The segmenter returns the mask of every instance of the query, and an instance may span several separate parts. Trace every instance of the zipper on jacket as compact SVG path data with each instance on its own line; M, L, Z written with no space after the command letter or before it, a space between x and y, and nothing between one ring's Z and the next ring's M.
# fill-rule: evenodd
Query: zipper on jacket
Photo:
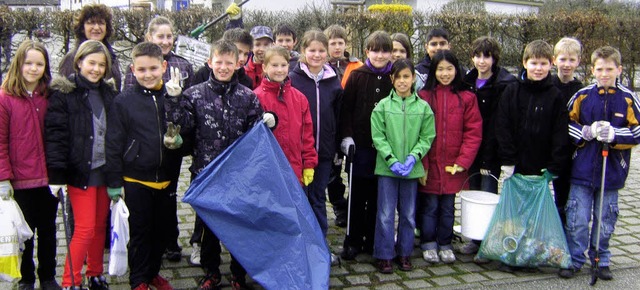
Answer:
M403 136L402 143L402 149L403 153L405 156L405 162L408 157L408 153L406 151L407 147L406 146L406 140L407 136L406 131L406 112L405 110L406 98L403 98L402 101L403 122L402 127L402 132Z
M441 121L443 125L442 147L443 157L445 162L444 166L446 166L446 134L443 133L447 131L446 127L447 123L443 115L444 114L446 114L447 108L447 96L446 91L442 91L442 96L444 104L442 110L441 109L442 112L440 117L442 121ZM443 173L441 172L442 175L440 185L440 194L444 194L444 186L445 182L446 172ZM445 89L450 89L447 87L445 87Z
M319 156L320 152L319 148L320 144L320 95L319 84L319 80L315 82L316 86L316 126L317 130L316 135L316 150Z
M158 127L159 139L159 143L160 147L159 148L160 162L156 171L155 176L156 174L156 182L159 182L159 178L158 174L159 168L162 164L163 158L162 154L163 150L162 145L163 147L163 136L162 136L160 120L158 107L156 97L155 95L152 95L152 99L153 99L156 111L156 116Z

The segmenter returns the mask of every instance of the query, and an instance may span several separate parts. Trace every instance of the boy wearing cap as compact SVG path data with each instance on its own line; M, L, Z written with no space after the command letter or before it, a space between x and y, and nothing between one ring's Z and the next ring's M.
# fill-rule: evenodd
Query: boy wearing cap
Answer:
M252 53L249 58L245 67L246 74L250 77L253 82L252 90L256 88L261 84L263 76L263 68L262 66L266 50L273 44L274 40L271 28L264 26L256 26L251 29L250 33L253 38L253 46Z

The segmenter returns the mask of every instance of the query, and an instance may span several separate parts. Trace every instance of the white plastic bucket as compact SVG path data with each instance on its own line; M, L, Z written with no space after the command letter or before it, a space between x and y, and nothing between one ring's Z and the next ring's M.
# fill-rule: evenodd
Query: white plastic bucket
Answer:
M462 235L470 239L479 240L483 240L491 220L497 204L499 201L499 195L484 191L472 190L464 190L460 192L461 202L461 231Z

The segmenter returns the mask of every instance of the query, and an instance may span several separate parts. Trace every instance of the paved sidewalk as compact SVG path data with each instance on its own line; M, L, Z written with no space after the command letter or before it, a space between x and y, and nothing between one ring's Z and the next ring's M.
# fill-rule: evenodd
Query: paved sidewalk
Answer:
M511 274L498 271L499 263L495 262L484 265L477 265L472 262L472 256L456 253L458 261L453 264L442 264L430 265L422 259L420 251L416 248L412 256L414 270L410 272L403 272L396 269L393 274L379 274L373 264L374 260L371 256L364 254L359 255L356 261L343 261L341 266L332 267L330 284L332 289L424 289L428 288L451 289L587 289L590 277L587 264L576 278L568 280L558 278L556 269L546 268L537 273L518 272ZM620 191L619 204L619 217L615 233L611 241L613 281L599 281L593 289L640 289L640 263L640 148L636 147L632 153L631 170L625 189ZM161 272L163 276L167 277L176 289L196 289L198 281L203 274L200 268L191 266L186 262L192 249L188 243L195 216L190 206L179 202L178 211L180 222L180 242L183 248L183 259L175 264L165 260ZM333 225L334 216L329 205L328 207L330 222L328 240L333 253L341 252L345 230ZM59 213L58 222L58 257L57 280L61 279L66 250L62 220ZM129 289L128 274L122 277L108 277L112 289ZM189 176L188 169L188 159L183 165L179 193L180 198L188 187ZM230 278L229 263L230 257L226 252L223 257L223 264L220 269L226 278ZM0 289L15 289L17 283L0 282ZM456 204L456 220L459 221L460 207L459 197ZM223 279L223 289L230 289L228 279ZM105 255L105 272L107 268L108 255ZM460 247L461 243L454 243L455 248ZM256 284L256 289L262 289Z

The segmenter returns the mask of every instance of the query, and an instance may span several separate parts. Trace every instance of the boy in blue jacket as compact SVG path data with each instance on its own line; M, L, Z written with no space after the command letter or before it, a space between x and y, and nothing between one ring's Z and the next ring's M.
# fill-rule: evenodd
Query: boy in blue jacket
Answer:
M574 155L570 182L571 186L566 207L566 218L565 230L573 265L568 269L560 270L559 275L564 278L572 278L587 260L584 253L587 249L592 266L595 262L596 253L595 245L598 238L600 239L598 252L600 260L596 275L603 280L611 280L613 276L609 268L611 253L608 248L610 239L614 231L618 213L618 190L624 187L629 171L631 148L640 142L640 128L637 116L640 116L640 103L636 95L617 81L622 71L620 51L612 47L605 46L595 50L591 56L592 72L596 79L596 83L579 90L568 103L570 121L569 126L570 139L578 148ZM593 236L597 224L595 220L589 234L589 223L593 212L597 213L601 201L603 206L602 211L600 238ZM603 160L601 152L605 144L609 144L609 153L606 166L605 184L601 184ZM602 185L604 188L603 201L599 200Z

